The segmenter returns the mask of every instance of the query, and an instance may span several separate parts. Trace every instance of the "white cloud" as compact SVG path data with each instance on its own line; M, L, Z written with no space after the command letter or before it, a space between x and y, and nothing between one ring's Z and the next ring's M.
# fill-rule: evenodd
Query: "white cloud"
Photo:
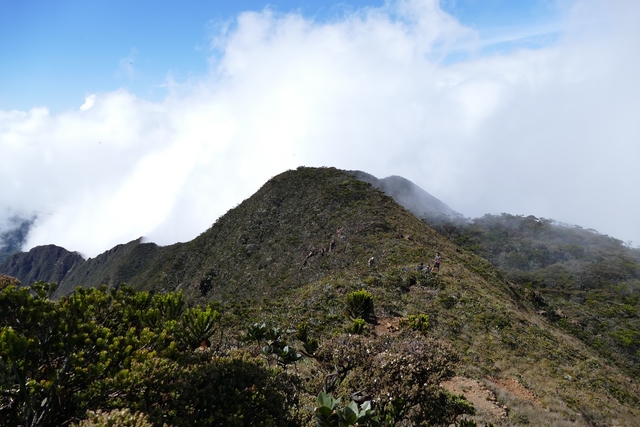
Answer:
M234 26L224 26L214 35L217 51L210 74L183 84L171 81L171 94L161 103L147 102L123 90L89 96L80 110L52 116L45 108L22 112L0 112L0 149L6 159L0 172L0 204L19 212L41 213L27 245L53 243L93 256L113 246L143 235L160 244L189 240L210 226L216 218L258 189L271 176L300 165L361 169L378 176L404 175L467 216L491 211L540 215L595 229L622 239L640 242L640 203L634 198L639 177L634 164L640 156L640 84L637 78L640 62L640 14L636 3L621 1L578 1L564 24L565 33L554 46L449 62L449 55L483 40L439 9L437 0L393 2L379 9L364 9L329 22L315 22L294 14L276 14L270 11L241 13Z

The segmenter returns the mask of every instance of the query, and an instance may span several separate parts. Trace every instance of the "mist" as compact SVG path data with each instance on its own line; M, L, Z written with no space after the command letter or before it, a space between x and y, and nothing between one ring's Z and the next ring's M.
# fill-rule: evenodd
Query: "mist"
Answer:
M640 179L636 163L640 153L640 2L579 0L568 10L556 42L543 47L486 53L487 40L443 11L436 0L388 2L384 7L355 10L323 23L294 13L284 14L266 10L241 13L230 25L217 25L211 40L210 72L179 83L166 78L167 96L160 102L147 101L123 89L89 95L79 108L53 115L46 107L36 106L28 111L0 111L0 208L0 227L10 227L12 217L36 217L23 250L50 242L92 257L118 244L142 237L162 245L189 240L206 230L217 218L249 196L274 175L299 166L333 166L347 170L362 170L381 178L391 175L404 176L465 216L474 217L489 213L529 214L594 229L620 239L640 243L640 202L636 196Z

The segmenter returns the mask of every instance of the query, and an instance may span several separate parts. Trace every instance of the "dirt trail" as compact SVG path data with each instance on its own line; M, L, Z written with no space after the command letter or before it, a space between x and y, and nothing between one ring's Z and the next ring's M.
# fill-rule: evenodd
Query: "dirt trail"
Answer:
M494 392L488 389L486 385L477 380L461 377L455 377L442 383L441 386L453 393L464 395L467 400L473 404L477 412L478 417L489 419L494 423L507 418L507 411L505 406L497 402ZM486 379L494 388L506 390L518 398L532 402L535 406L540 406L541 402L534 393L527 389L514 378L507 378L503 379L488 377Z

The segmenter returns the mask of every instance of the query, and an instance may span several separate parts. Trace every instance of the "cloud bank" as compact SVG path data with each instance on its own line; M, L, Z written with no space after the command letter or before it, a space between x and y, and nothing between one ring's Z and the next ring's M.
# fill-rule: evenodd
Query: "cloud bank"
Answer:
M358 10L322 23L296 14L280 14L267 10L241 13L231 26L221 26L212 39L211 72L187 82L170 82L169 95L161 102L149 102L123 90L91 94L79 109L53 115L43 107L24 111L0 111L0 208L0 225L9 217L38 215L25 249L50 242L92 257L117 244L143 236L161 245L190 240L274 175L301 165L359 169L380 177L396 174L406 177L467 216L504 212L541 216L594 229L626 241L640 242L640 202L638 198L640 141L640 2L592 0L576 1L562 25L562 34L554 45L490 55L481 53L486 41L441 10L436 0L390 2L383 7Z

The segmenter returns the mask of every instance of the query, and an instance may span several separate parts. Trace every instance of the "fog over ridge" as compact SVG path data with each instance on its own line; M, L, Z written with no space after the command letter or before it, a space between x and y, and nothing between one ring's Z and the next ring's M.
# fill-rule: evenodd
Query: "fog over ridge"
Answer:
M74 110L52 115L44 106L25 111L0 111L0 208L0 225L8 226L10 217L38 215L24 249L51 242L90 257L141 236L160 245L189 240L208 228L219 216L255 192L270 177L299 166L333 166L347 170L361 170L379 177L399 175L415 183L457 211L467 216L504 212L552 218L640 244L640 203L636 196L640 177L636 165L640 149L640 2L592 0L576 1L562 25L562 36L551 46L489 54L479 52L483 39L440 9L438 1L394 1L380 8L360 9L324 23L294 13L246 12L214 35L210 74L184 82L169 82L169 95L161 102L152 102L121 90L87 95L86 103Z

